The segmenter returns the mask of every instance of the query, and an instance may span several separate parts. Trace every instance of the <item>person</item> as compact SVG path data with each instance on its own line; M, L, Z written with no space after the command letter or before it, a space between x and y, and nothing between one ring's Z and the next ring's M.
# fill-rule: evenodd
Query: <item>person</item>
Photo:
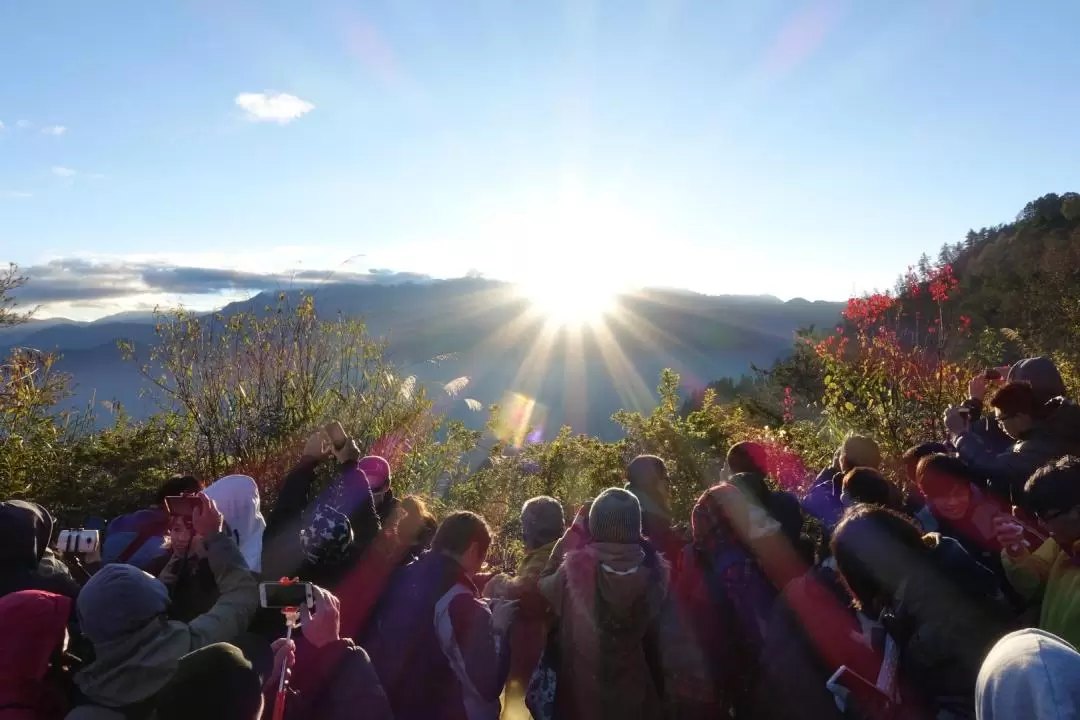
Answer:
M932 511L927 505L926 497L919 491L917 480L917 470L919 462L923 458L934 454L950 455L952 451L946 444L935 442L930 442L917 445L907 449L903 454L901 460L905 471L904 502L904 513L914 519L924 532L938 531L937 521Z
M946 409L945 424L952 436L958 455L978 474L986 477L989 489L1011 505L1025 506L1023 488L1028 478L1038 468L1076 448L1073 438L1080 410L1070 402L1060 398L1043 405L1031 384L1024 382L1010 382L1001 388L990 401L997 422L1005 433L1014 440L1013 446L1005 452L996 453L985 445L980 437L972 432L969 419L955 408Z
M625 489L635 495L639 502L642 510L642 524L644 537L669 561L676 564L686 543L684 538L673 528L672 519L670 481L666 465L662 459L654 455L638 455L627 465Z
M709 687L698 695L711 701L713 714L733 711L736 716L753 715L753 691L758 682L764 633L777 591L758 561L755 550L766 536L782 537L779 525L732 483L722 483L703 492L692 510L693 543L684 550L683 571L673 586L678 606L688 618L706 669Z
M68 619L74 602L68 597L40 590L19 590L0 598L0 683L0 720L58 720L64 717L70 705L74 686L71 681L72 658L66 654L68 639Z
M263 713L264 701L262 680L250 662L237 647L223 642L207 645L186 655L179 660L174 674L156 696L154 720L259 720Z
M350 638L340 636L341 601L326 589L313 586L314 611L302 608L302 632L295 642L295 658L287 664L291 669L290 686L297 694L289 698L286 708L286 718L318 718L328 720L343 720L356 717L360 713L368 720L394 720L389 702L367 653ZM266 689L276 689L276 676L266 683Z
M1080 716L1080 655L1074 647L1060 638L1039 629L1025 629L1008 634L995 645L982 664L976 686L976 711L978 720L1013 720L1017 718L1030 718L1034 720L1077 720Z
M481 600L471 577L480 571L491 543L491 532L482 518L474 513L460 511L448 515L440 525L428 554L397 572L376 610L375 626L367 648L396 720L446 719L493 720L500 716L500 697L509 673L509 633L517 608L514 602L496 602L490 607Z
M803 516L799 500L790 492L773 490L767 478L769 472L767 454L764 446L755 442L741 442L735 444L729 449L725 463L725 470L729 478L729 482L766 510L782 527L784 534L793 545L800 545L802 541Z
M1007 509L996 498L981 489L978 476L960 459L949 455L939 454L925 457L918 464L917 481L920 491L927 499L927 506L933 513L941 534L954 539L962 545L967 553L994 573L1010 601L1018 611L1027 605L1020 596L1012 591L1005 574L1001 558L1002 545L998 542L996 519Z
M266 524L260 509L260 495L258 486L251 477L244 475L229 475L219 479L206 488L204 494L214 502L223 516L226 532L232 534L250 570L257 574L261 572L262 546Z
M879 446L872 438L858 435L851 435L846 438L836 454L833 467L827 468L820 473L803 500L802 504L805 511L820 521L827 536L838 523L844 511L841 499L843 475L858 466L879 470L883 459Z
M667 563L648 563L641 543L643 510L636 495L620 488L609 488L596 497L589 512L588 524L591 540L584 548L567 552L559 570L541 580L539 586L557 618L558 658L556 669L555 717L576 720L613 717L647 720L663 717L662 695L663 678L654 645L658 632L657 626L669 591L669 573Z
M37 589L55 593L74 599L78 596L79 586L69 574L61 572L42 572L41 564L54 534L55 521L45 508L35 503L19 500L12 500L0 503L0 597L22 590Z
M406 550L401 560L405 563L413 562L429 549L438 524L436 518L429 510L420 496L410 495L401 499L391 516L391 522L394 527L395 535L399 542Z
M1008 614L993 574L973 560L956 541L933 534L923 535L914 523L895 511L870 505L858 505L848 510L832 536L832 549L840 575L851 594L855 607L869 618L878 618L900 647L904 705L925 706L931 716L941 711L962 717L972 717L975 682L982 661L991 647L1009 628Z
M866 504L877 505L899 511L902 509L896 489L880 472L868 467L856 467L843 474L841 484L841 502L845 509L856 504Z
M358 465L359 452L354 442L345 435L338 423L331 423L342 440L335 448L326 430L319 430L308 438L298 462L286 475L263 535L262 569L264 575L271 578L297 577L333 590L350 571L369 545L382 531L366 476ZM319 464L331 456L338 462L337 476L326 491L314 498L308 498Z
M191 475L177 475L163 483L149 507L114 519L107 527L102 544L102 560L105 564L120 562L131 564L156 576L171 557L166 541L169 530L170 519L165 507L165 498L180 495L196 494L204 488L200 480Z
M170 518L168 541L171 553L168 561L157 575L158 580L168 588L170 599L168 614L169 619L187 623L209 611L217 601L219 593L214 574L210 567L202 538L195 536L188 517L175 516Z
M367 477L375 506L381 523L386 524L394 513L399 503L392 490L392 474L390 465L387 459L381 456L369 455L360 459L358 467Z
M548 629L548 605L538 592L538 582L554 547L565 531L564 513L560 502L549 496L537 496L526 501L522 507L520 517L525 553L514 575L497 574L484 586L484 597L505 601L519 601L519 611L510 636L511 666L507 684L506 704L519 703L523 700L525 689L543 651Z
M192 651L209 644L231 641L247 629L259 602L258 586L232 536L224 532L222 516L209 498L201 494L192 519L194 534L202 537L220 595L218 601L210 611L187 624L166 620L170 598L164 585L144 571L127 564L108 564L91 578L80 594L76 604L81 629L93 647L95 658L75 675L75 681L86 704L117 710L132 718L146 717L153 711L153 698L173 676L182 657Z
M546 565L541 573L541 577L545 577L555 573L561 565L567 553L584 548L591 540L588 523L589 516L593 499L589 498L583 503L575 514L574 520L554 545Z
M1080 566L1076 562L1077 544L1080 539L1080 457L1067 456L1034 472L1024 489L1030 506L1048 528L1050 537L1031 553L1025 539L1023 526L1007 515L999 515L995 521L998 541L1003 548L1002 561L1006 577L1018 593L1029 599L1041 598L1038 627L1057 636L1074 645L1080 642Z

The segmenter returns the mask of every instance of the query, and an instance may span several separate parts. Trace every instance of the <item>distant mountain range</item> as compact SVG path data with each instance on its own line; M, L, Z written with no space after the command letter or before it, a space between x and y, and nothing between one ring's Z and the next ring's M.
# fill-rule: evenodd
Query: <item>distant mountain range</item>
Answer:
M655 403L654 389L663 367L676 369L690 389L723 377L737 377L749 371L751 363L764 366L790 351L794 331L809 326L831 328L837 321L843 304L797 299L785 302L770 296L707 296L683 291L649 290L623 296L602 327L551 328L510 285L472 278L419 284L385 285L322 285L315 294L316 308L321 315L340 313L364 318L370 333L386 339L391 360L424 383L443 383L464 375L471 379L462 395L488 405L514 390L534 397L548 409L546 436L566 422L578 430L611 439L619 430L608 418L619 408L649 410ZM22 346L60 352L59 369L72 374L76 385L75 407L84 406L90 399L119 401L136 417L152 413L153 405L139 394L141 379L133 363L122 360L116 341L126 338L142 349L155 341L152 314L125 313L85 324L62 319L33 320L21 326L0 330L0 349ZM247 310L262 312L279 300L275 291L224 307L225 316ZM439 405L452 416L479 427L486 416L469 411L461 398L447 399ZM450 354L454 358L432 364L429 359Z

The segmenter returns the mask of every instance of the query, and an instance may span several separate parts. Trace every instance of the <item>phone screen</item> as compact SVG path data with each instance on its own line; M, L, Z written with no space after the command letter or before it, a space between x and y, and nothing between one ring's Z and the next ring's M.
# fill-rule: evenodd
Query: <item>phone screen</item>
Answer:
M166 497L164 502L166 510L170 515L188 517L192 516L199 503L198 497L193 495L183 495L181 496L170 496Z
M261 584L264 607L271 608L304 607L308 602L310 583L303 583L283 584L279 582L265 582Z

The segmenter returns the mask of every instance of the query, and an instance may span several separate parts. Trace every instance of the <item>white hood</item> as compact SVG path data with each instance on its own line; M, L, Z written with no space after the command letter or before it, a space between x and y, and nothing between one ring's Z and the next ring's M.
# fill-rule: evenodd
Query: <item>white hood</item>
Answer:
M1080 653L1065 641L1047 632L1035 629L1027 629L1008 634L996 644L984 661L978 677L976 689L976 709L978 720L1074 720L1080 717Z
M218 480L204 490L205 494L215 502L247 563L249 569L255 572L261 572L262 541L266 523L260 511L260 499L258 487L251 477L244 475L229 475Z

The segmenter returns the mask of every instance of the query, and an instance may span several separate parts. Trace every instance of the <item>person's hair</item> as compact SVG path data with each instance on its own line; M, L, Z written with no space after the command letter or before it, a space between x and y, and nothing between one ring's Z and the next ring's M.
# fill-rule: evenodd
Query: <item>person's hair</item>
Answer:
M188 475L182 476L178 475L172 477L164 482L159 489L156 498L156 503L162 506L166 497L188 494L198 493L204 489L204 485L195 477Z
M931 550L924 542L921 531L912 521L895 511L874 505L858 505L847 511L832 535L831 550L840 576L852 596L856 608L870 608L876 598L894 598L905 578L918 569L919 563L928 563Z
M416 496L409 495L399 501L393 512L398 516L398 523L397 528L399 537L406 542L413 543L423 534L426 526L429 522L436 523L434 516L428 511L422 499Z
M905 468L908 480L912 483L917 483L917 468L921 460L925 457L937 454L947 454L950 452L948 447L942 443L934 442L927 442L910 448L905 451L902 456L902 461Z
M1026 483L1024 493L1031 509L1038 515L1042 515L1050 511L1067 512L1080 504L1080 456L1070 455L1038 468Z
M925 497L935 497L947 494L959 485L970 486L980 480L979 476L958 458L947 454L938 453L924 457L918 462L916 472L916 484Z
M746 441L737 443L730 448L725 461L733 474L746 473L757 473L766 474L768 470L767 454L764 447L758 443Z
M871 438L863 436L853 435L844 440L840 455L840 467L842 472L847 472L856 467L880 468L881 462L881 453L878 444Z
M856 502L892 507L894 503L895 494L893 486L882 474L873 468L865 467L858 467L848 471L843 478L842 485L843 491Z
M653 480L667 478L667 471L665 463L660 457L653 455L639 455L632 460L627 467L626 474L627 481L630 486L636 488L648 488Z
M1034 391L1028 382L1021 381L1009 383L1000 388L989 403L991 407L1001 411L1005 416L1014 416L1020 414L1024 414L1030 417L1036 417L1039 409Z
M466 553L472 545L479 543L482 554L486 554L492 539L490 528L482 517L474 513L465 511L458 511L447 516L438 527L432 542L432 550L460 557Z

